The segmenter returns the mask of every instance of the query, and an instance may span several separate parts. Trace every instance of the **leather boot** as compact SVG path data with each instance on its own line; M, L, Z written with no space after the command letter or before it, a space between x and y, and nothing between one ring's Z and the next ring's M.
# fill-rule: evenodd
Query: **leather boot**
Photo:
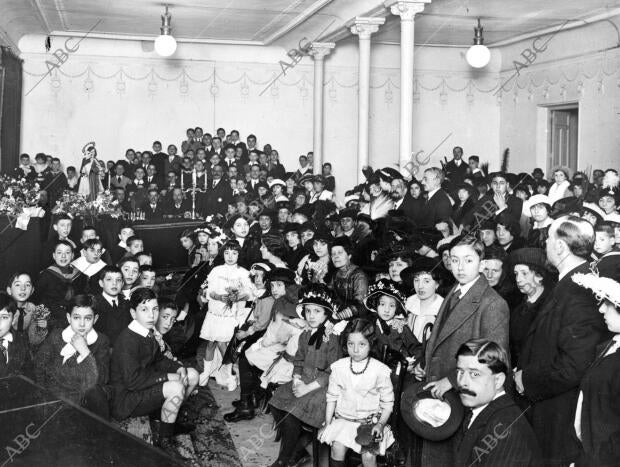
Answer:
M237 422L243 420L252 420L255 416L254 409L252 403L252 395L242 395L239 403L233 412L224 415L224 420L232 423Z

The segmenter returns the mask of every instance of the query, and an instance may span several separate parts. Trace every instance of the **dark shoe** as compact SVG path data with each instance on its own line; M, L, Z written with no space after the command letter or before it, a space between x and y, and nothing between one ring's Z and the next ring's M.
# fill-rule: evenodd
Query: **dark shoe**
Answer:
M301 450L303 451L298 452L293 458L288 461L287 466L288 467L296 467L301 466L310 461L311 457L305 450Z
M330 455L329 462L329 467L345 467L345 461L338 461L331 458L331 456Z
M243 395L239 403L234 411L230 413L224 415L224 420L228 422L237 422L243 420L252 420L255 416L254 410L251 403L252 395Z
M177 422L174 424L173 433L175 436L180 435L192 433L195 429L196 427L194 424Z

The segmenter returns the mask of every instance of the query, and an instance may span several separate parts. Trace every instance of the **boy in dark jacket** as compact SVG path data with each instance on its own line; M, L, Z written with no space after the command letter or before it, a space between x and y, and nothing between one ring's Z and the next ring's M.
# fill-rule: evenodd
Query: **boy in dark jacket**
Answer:
M31 360L27 341L23 336L12 332L12 323L14 314L17 310L17 306L13 299L5 294L0 294L0 378L21 375L30 376L31 368Z
M160 412L159 436L158 445L165 451L178 459L180 456L174 444L173 435L191 431L192 427L175 424L181 405L194 388L189 384L187 369L180 363L167 358L161 350L154 334L154 329L159 313L157 295L149 289L139 287L131 295L130 308L133 321L121 332L116 340L112 355L111 368L111 383L114 389L112 415L118 419L147 415L151 415L155 412Z

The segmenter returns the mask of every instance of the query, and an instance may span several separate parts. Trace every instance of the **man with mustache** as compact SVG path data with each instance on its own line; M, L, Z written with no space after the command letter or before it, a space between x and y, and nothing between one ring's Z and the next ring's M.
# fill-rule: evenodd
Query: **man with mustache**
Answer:
M484 466L533 466L539 459L536 437L522 412L505 392L504 387L509 369L509 361L506 351L495 342L485 339L472 339L460 346L456 354L457 364L456 369L457 389L462 403L466 409L466 414L461 427L455 435L454 450L454 466L459 467Z

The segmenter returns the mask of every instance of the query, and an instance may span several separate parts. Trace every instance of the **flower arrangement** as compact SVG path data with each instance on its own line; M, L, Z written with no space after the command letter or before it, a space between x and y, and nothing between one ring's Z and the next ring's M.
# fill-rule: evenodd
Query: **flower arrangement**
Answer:
M33 313L33 321L36 322L40 320L44 320L46 321L50 318L51 312L45 305L41 304L36 306ZM37 333L43 333L48 331L44 328L39 328L37 324L35 331Z
M55 214L65 213L71 217L87 217L96 218L105 215L115 218L119 218L123 216L123 212L119 203L113 197L109 190L99 193L96 199L92 201L88 201L87 197L78 193L68 190L63 192L62 196L57 200L56 205L51 212Z
M0 214L12 216L19 216L24 214L25 208L36 207L40 197L40 189L39 184L29 181L24 178L17 178L6 175L0 175Z

